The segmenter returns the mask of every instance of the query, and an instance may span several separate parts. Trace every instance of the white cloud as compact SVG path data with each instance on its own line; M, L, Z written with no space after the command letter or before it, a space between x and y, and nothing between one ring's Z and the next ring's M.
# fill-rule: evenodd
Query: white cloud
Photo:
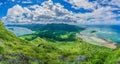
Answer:
M32 3L33 0L8 0L8 3L11 2L15 3L14 2L20 3L20 2L25 4L28 3ZM36 0L36 1L37 1L38 0Z
M15 0L10 0L13 2L15 2Z
M64 21L63 22L69 21L69 15L73 13L71 12L66 9L64 9L64 7L58 3L54 4L53 3L52 1L47 1L43 3L42 4L41 6L37 5L35 5L28 7L21 7L20 5L16 5L8 10L7 16L2 19L6 21L9 23L10 22L15 22L13 23L21 22L19 23L23 22L27 23L28 22L34 23L39 22L43 22L44 23L49 22L53 22L57 20L61 21L60 22ZM71 22L71 19L70 20Z
M99 8L103 6L99 4L105 4L112 5L120 7L120 0L96 0L92 2L89 2L89 0L63 0L65 1L73 5L71 6L76 9L84 8L85 9L93 9L93 11L96 7Z
M24 11L22 7L18 5L17 5L12 8L8 9L8 11L7 15L10 16L8 15L13 16L21 16L22 15Z
M26 14L30 12L27 8L24 8L18 5L17 5L12 8L8 9L7 16L3 18L3 19L9 23L10 21L10 23L13 22L15 23L20 22L30 22L30 20L29 19L25 19L24 14L23 16L24 12Z
M120 7L120 0L111 0L110 4L115 5L119 7Z
M30 0L26 0L28 1L23 1L21 2L25 4L28 3L32 3L32 1Z
M90 2L87 0L64 0L67 2L73 5L72 7L76 9L84 8L87 9L95 9L95 6L98 5L94 2Z
M12 23L10 22L15 23L50 23L54 22L61 23L70 23L85 24L117 24L119 23L120 25L120 22L116 21L118 20L113 19L118 16L118 14L114 14L114 13L110 11L114 10L118 10L118 8L113 8L110 6L102 7L94 2L94 4L91 3L86 0L65 0L69 2L70 1L74 2L74 4L76 4L77 2L78 5L73 5L75 6L79 6L76 8L84 7L82 8L88 9L92 9L93 11L94 12L86 13L76 13L69 11L66 9L59 3L54 3L50 0L48 1L46 1L41 4L41 6L39 5L34 5L27 7L21 7L20 5L16 5L8 10L7 16L2 18L4 19L3 20L7 22L5 23ZM95 10L95 6L100 6L96 9ZM83 5L81 2L85 2L84 3ZM82 4L78 4L80 3L81 3Z
M116 23L115 21L117 21L115 19L112 19L118 16L117 15L111 12L111 10L113 10L114 8L111 8L111 7L102 7L93 11L92 13L85 13L85 14L77 14L77 16L79 17L80 20L78 20L78 23L81 23L82 21L83 23L87 24L87 23L93 23L93 24L106 24L107 23L107 24L113 24L113 23ZM82 20L81 19L82 19ZM84 21L84 22L83 21Z
M99 3L111 5L114 5L120 7L120 0L103 0L99 1L101 0L95 0Z

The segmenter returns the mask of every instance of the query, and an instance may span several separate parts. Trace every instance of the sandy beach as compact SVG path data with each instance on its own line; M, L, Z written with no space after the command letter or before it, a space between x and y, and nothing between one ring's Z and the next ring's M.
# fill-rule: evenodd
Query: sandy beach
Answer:
M77 37L81 38L85 41L91 44L102 46L104 46L110 48L114 48L112 49L116 48L116 47L115 43L104 39L93 36L88 37L90 36L86 36L82 34L77 34Z

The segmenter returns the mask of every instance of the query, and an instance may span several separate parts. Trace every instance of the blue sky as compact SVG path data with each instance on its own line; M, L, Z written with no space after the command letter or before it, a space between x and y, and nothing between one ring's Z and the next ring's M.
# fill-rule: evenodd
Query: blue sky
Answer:
M4 22L9 23L43 23L60 22L71 23L88 24L120 24L120 1L118 0L0 0L0 17Z

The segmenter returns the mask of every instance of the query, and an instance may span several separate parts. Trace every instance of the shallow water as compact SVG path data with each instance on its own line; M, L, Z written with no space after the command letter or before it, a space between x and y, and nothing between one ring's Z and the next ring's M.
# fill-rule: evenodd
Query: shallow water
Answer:
M96 25L94 26L86 26L86 30L82 31L81 33L89 37L94 36L104 39L108 40L113 42L120 43L120 26L118 25L97 25L99 26ZM92 31L95 31L93 34Z
M27 34L31 34L35 32L27 28L19 27L6 27L6 28L18 36L26 35Z

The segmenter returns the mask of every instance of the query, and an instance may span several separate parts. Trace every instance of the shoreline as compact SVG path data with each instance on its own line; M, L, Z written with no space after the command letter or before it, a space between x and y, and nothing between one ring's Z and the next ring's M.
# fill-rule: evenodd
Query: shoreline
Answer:
M115 45L116 43L102 38L100 38L93 36L89 37L82 34L76 34L76 36L83 39L83 41L87 42L94 45L103 46L105 47L114 49L118 47Z

